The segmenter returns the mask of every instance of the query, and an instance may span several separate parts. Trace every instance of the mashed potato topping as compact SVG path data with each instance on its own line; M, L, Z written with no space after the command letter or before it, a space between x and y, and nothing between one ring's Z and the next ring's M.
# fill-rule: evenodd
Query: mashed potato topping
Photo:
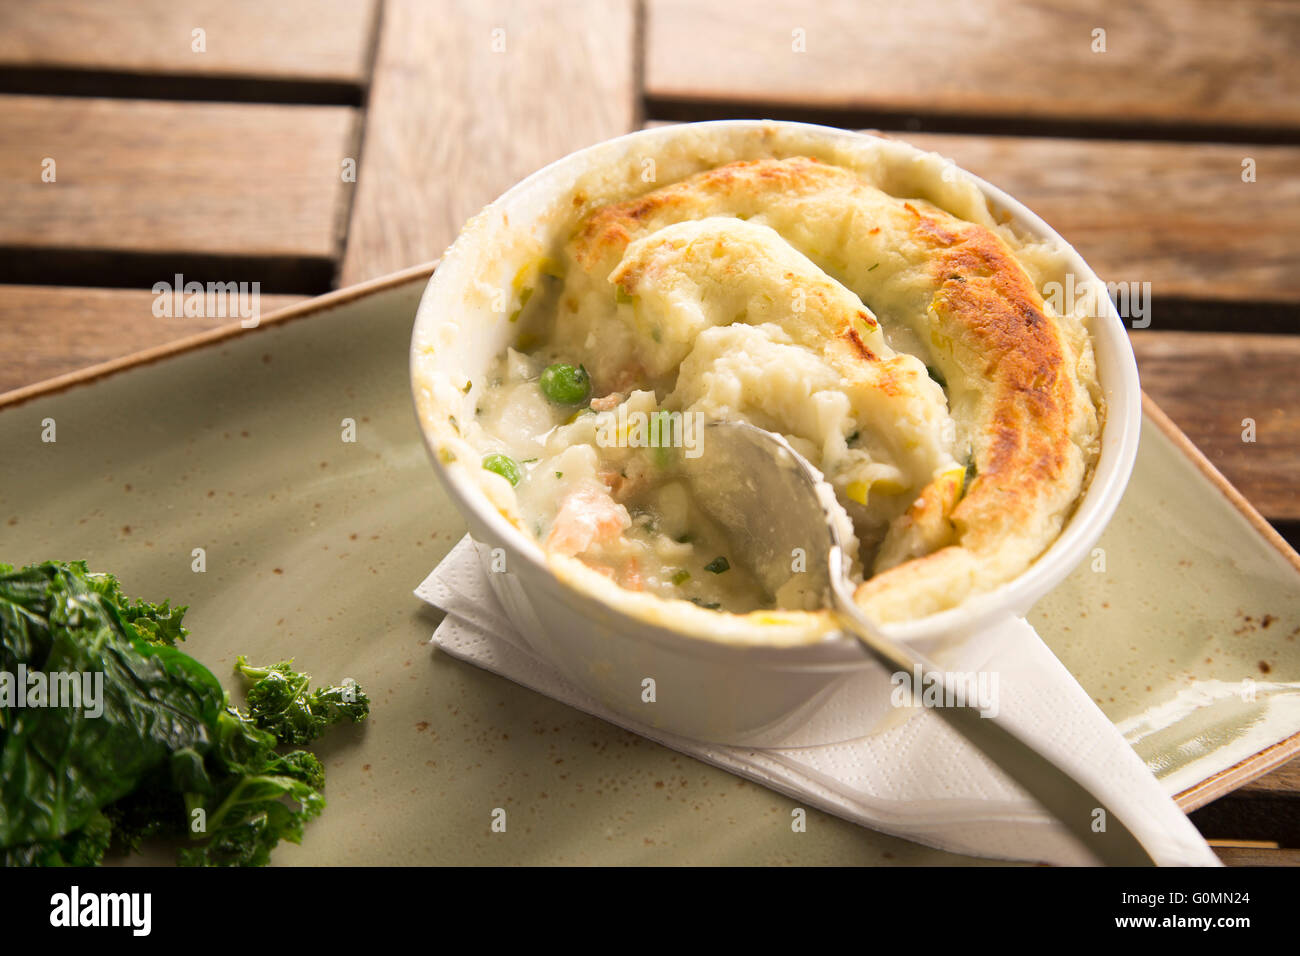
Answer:
M941 611L1017 576L1055 539L1076 504L1098 452L1100 402L1090 341L1081 321L1045 305L1009 233L957 217L921 197L890 194L861 173L809 156L727 162L637 196L590 210L563 248L549 251L529 271L519 307L517 345L501 357L460 434L483 458L482 484L498 507L552 554L575 558L627 589L737 615L772 608L816 610L825 597L799 585L797 556L787 586L771 590L710 515L697 505L684 465L708 452L706 421L739 419L782 434L823 473L852 529L858 602L882 621L910 619Z

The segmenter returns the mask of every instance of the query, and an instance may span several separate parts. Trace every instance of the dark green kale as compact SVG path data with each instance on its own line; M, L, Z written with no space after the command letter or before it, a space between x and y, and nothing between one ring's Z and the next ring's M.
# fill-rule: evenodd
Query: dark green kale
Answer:
M23 672L49 675L87 676L101 687L97 704L81 699L81 706L18 706L12 692L0 699L0 848L56 840L86 825L97 811L131 792L148 771L182 748L207 751L210 729L222 708L225 694L214 676L198 662L165 643L153 643L157 634L180 636L178 611L138 604L126 607L116 581L88 573L84 563L60 564L49 562L17 571L0 564L0 666L12 689Z
M250 717L257 727L274 733L284 744L304 744L316 739L329 727L345 720L357 723L365 720L369 713L369 700L355 682L309 690L310 675L292 670L293 659L264 667L249 666L242 654L237 660L236 671L252 683L245 693Z
M270 852L281 839L300 844L305 824L324 810L324 768L313 754L300 750L280 755L274 748L280 741L272 734L259 729L235 708L229 708L220 718L213 759L190 765L184 785L186 815L195 844L181 850L180 863L191 866L261 866L269 862Z
M288 661L266 669L247 668L240 657L241 673L256 680L250 691L250 715L239 712L209 669L174 646L187 635L182 622L186 609L127 600L113 576L88 572L85 562L48 562L18 570L0 563L0 865L97 865L111 848L133 853L154 836L185 839L179 862L186 865L265 865L278 841L300 842L305 824L324 809L324 770L317 757L303 750L281 753L280 746L307 742L340 720L361 721L368 715L368 699L354 682L309 692L307 676L293 672ZM52 687L52 675L90 675L102 684L95 701L82 699L79 706L21 706L14 698L16 675L38 673Z

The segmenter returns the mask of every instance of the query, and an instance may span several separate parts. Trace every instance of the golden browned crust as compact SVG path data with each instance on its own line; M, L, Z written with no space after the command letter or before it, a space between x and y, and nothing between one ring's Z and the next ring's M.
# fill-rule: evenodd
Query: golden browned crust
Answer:
M1004 242L986 228L916 211L905 203L917 221L912 232L934 249L932 271L939 288L932 305L945 326L963 337L965 348L983 359L982 377L987 383L984 414L980 416L984 441L974 450L977 475L953 513L965 546L978 550L986 537L1019 521L1035 506L1040 487L1064 479L1077 398L1058 326L1045 314L1043 300Z
M958 219L926 203L904 201L885 195L847 170L804 157L737 162L712 169L631 200L599 209L584 221L569 246L570 256L585 270L607 275L632 240L674 222L709 215L754 216L776 199L788 207L812 209L842 230L843 245L881 241L905 250L909 268L927 277L922 292L929 297L929 324L944 340L943 355L935 358L951 385L951 399L968 403L968 435L977 474L949 515L958 546L981 559L998 551L1009 537L1038 538L1022 568L1054 537L1078 494L1086 468L1079 441L1081 419L1090 417L1094 428L1096 412L1077 377L1079 358L1008 244L989 228ZM926 563L949 565L953 559L948 548L876 576L859 589L859 600L867 601L893 584L924 571ZM848 319L834 334L865 364L878 361ZM800 250L818 263L815 250Z
M761 210L765 193L776 190L785 195L812 193L831 184L847 172L810 158L798 157L792 159L740 161L714 168L632 199L600 208L583 221L569 248L578 264L590 271L604 262L616 262L628 244L639 236L672 222L691 217L697 195L704 193L717 200L729 201L736 210L732 215L745 216Z

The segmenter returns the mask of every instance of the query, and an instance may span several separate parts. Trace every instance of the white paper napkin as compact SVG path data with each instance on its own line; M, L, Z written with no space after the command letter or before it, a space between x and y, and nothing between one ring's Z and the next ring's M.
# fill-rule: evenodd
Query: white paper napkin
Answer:
M416 590L417 597L448 612L432 639L443 651L603 719L858 824L947 851L985 857L1075 865L1095 863L1066 830L942 720L921 707L865 737L830 744L756 749L707 744L651 730L609 710L567 681L551 664L537 657L518 635L494 596L468 536L459 543ZM999 714L1073 773L1122 817L1161 865L1218 866L1218 858L1129 745L1027 623L1020 620L962 645L941 663L947 670L997 673ZM832 729L852 699L833 695L802 729L826 727L824 739L836 739ZM880 694L892 690L883 668L878 675Z

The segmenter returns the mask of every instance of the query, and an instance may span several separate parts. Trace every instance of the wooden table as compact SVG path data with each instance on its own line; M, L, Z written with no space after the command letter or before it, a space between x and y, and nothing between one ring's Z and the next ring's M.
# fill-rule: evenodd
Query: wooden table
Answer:
M275 0L1 0L0 28L0 392L219 325L220 319L155 317L151 287L158 281L259 281L264 310L437 257L469 215L533 169L574 149L655 122L758 115L885 130L949 156L1021 198L1071 240L1105 279L1152 284L1150 327L1132 334L1146 390L1293 544L1300 536L1300 56L1300 1L1143 0L1100 11L1093 0L928 0L922 3L682 0ZM1226 861L1239 864L1300 863L1300 762L1295 762L1192 814ZM1258 442L1241 442L1242 418L1256 421Z

